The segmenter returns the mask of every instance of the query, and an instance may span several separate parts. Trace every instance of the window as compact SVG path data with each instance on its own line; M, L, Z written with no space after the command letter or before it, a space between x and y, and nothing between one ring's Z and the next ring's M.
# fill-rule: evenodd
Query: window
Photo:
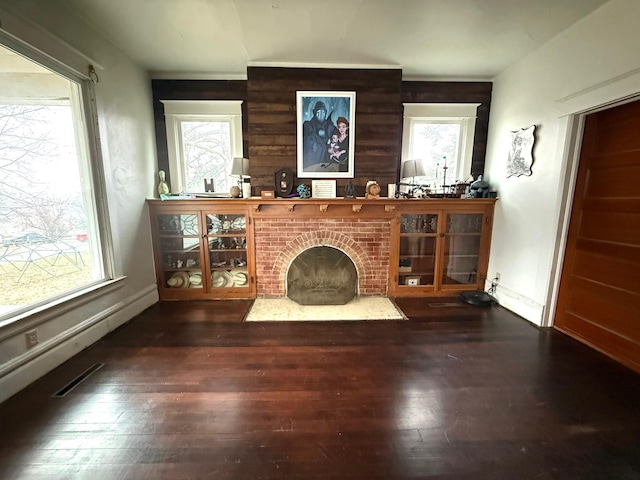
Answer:
M242 140L242 124L241 101L200 101L164 100L169 162L170 186L172 193L202 193L206 191L205 183L213 183L214 192L228 193L231 186L237 183L237 178L230 177L233 158L243 157Z
M89 111L87 99L87 81L40 57L28 48L12 40L6 40L6 46L0 45L0 173L0 321L12 318L106 279L105 264L99 226L97 185L94 181L94 166L89 155L89 135L85 114Z
M426 175L420 179L422 183L430 184L432 190L442 189L444 185L453 185L457 180L463 181L470 175L477 107L481 104L404 104L403 144L402 151L402 160L421 160Z

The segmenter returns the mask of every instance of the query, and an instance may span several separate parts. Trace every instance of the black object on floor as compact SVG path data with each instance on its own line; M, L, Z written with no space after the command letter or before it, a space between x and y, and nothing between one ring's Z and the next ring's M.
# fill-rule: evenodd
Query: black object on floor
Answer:
M489 306L494 303L498 303L495 297L486 292L480 291L465 291L460 294L461 300L465 302L473 305L482 306Z

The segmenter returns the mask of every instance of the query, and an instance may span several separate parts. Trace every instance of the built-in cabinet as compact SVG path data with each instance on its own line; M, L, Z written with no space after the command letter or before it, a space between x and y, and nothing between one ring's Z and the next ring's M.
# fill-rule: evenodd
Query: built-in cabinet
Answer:
M206 204L193 204L194 208L189 208L189 203L168 201L160 203L151 203L150 208L157 282L161 300L186 299L251 298L255 297L255 276L253 266L252 234L249 216L246 208L237 208L231 205L221 207L209 206L205 208L195 208Z
M429 203L409 205L405 208L399 209L394 226L391 245L392 257L389 291L390 296L454 295L462 291L483 289L488 261L492 220L493 204L463 202L459 205L451 204L445 209L429 208Z
M366 200L362 199L275 199L267 200L251 199L149 201L158 287L161 300L197 299L255 298L257 294L256 257L252 219L278 218L278 228L287 229L287 221L318 218L355 219L362 222L383 220L389 224L387 294L392 297L413 296L454 296L463 291L484 289L488 266L494 199L401 200L397 199ZM385 259L377 259L386 264Z

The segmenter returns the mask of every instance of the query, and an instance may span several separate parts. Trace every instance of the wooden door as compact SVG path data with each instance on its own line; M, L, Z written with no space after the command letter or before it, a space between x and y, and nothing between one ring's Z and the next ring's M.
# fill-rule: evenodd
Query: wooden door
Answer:
M589 345L640 372L640 100L587 116L581 153L555 318L555 328Z

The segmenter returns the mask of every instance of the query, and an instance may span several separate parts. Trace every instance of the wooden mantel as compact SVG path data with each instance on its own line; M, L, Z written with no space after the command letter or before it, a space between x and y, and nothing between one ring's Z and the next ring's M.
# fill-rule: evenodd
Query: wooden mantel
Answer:
M436 210L444 209L454 206L459 207L467 205L473 208L483 204L495 204L495 199L430 198L422 199L391 199L382 197L378 199L366 199L362 197L350 199L339 198L331 199L311 198L307 199L297 198L282 198L266 199L259 197L252 197L247 199L223 198L198 198L183 200L149 200L150 203L163 202L168 204L178 201L188 202L195 208L205 208L209 206L218 206L248 207L251 218L267 218L276 217L284 219L289 218L363 218L390 219L396 217L398 207L414 206Z

